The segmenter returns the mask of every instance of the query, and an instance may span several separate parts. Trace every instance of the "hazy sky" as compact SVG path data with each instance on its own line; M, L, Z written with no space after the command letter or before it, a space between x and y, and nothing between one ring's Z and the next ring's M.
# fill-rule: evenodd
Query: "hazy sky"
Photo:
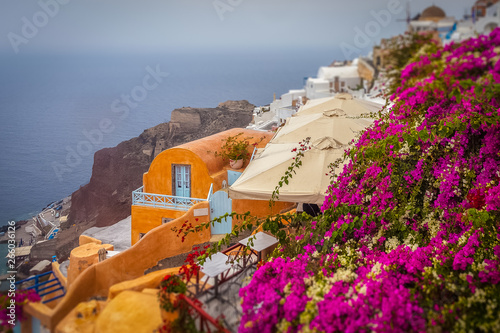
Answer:
M0 14L0 51L14 53L14 48L21 53L44 52L120 52L191 51L200 50L214 52L233 48L240 49L244 48L269 50L298 47L330 47L344 43L355 46L356 31L372 28L373 36L369 36L370 48L381 39L404 31L405 23L400 21L406 17L406 0L188 0L22 0L2 0ZM475 0L414 0L410 2L412 16L434 3L444 9L449 16L462 17L464 10L468 10ZM390 18L382 17L382 23L378 23L373 14L384 10L390 13ZM398 14L391 14L388 8L399 3ZM41 12L43 5L51 11L50 16ZM35 31L29 29L29 25L34 25Z

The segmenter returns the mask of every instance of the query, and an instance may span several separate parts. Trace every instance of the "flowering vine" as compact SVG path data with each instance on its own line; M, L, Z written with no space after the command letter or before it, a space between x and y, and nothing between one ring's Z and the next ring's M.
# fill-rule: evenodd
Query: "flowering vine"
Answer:
M249 285L241 290L243 314L240 332L351 332L500 331L500 32L500 28L487 35L443 47L430 43L430 38L416 35L403 37L403 48L414 52L403 56L397 45L393 46L394 67L388 89L393 105L380 113L380 117L361 136L353 148L346 152L346 163L342 172L331 185L322 207L323 215L314 218L299 216L290 220L291 232L275 253L275 257L258 269ZM409 60L403 67L402 59Z

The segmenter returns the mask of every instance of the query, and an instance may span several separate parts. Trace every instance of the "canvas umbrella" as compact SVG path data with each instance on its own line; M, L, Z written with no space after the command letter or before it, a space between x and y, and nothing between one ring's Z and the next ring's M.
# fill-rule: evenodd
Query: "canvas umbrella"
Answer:
M302 164L293 175L288 184L283 184L279 191L278 201L312 203L321 204L324 200L327 189L330 183L329 164L342 157L346 146L331 137L323 137L312 142L311 149L304 152L304 156L301 158ZM234 199L269 200L280 180L292 163L296 153L291 151L299 145L287 143L283 144L268 144L264 150L258 153L235 183L229 189L229 196ZM334 172L339 173L341 166Z
M320 113L333 110L337 111L339 115L355 116L359 116L363 114L367 114L378 111L384 106L381 104L359 99L353 99L352 95L345 93L341 93L333 97L310 100L300 108L296 115L299 116Z
M288 118L285 126L280 128L270 142L273 143L297 143L308 137L311 137L311 142L322 137L331 137L345 145L349 144L352 140L356 138L357 134L373 123L373 120L369 118L351 118L338 116L337 112L331 110L320 113Z

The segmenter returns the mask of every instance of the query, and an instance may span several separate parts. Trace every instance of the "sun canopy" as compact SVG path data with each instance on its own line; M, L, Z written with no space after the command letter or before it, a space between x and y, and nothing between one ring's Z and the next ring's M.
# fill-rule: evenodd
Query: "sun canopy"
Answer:
M350 142L355 139L358 133L367 127L374 121L370 118L360 118L361 115L377 111L382 108L381 104L358 100L354 100L350 94L339 94L335 97L308 101L294 117L288 119L284 126L280 128L268 145L262 150L258 150L253 159L242 174L229 189L229 196L234 199L269 200L280 181L294 161L296 153L291 150L298 147L301 141L310 136L311 149L304 152L301 165L292 176L279 190L278 201L310 203L321 204L324 200L331 178L329 165L342 157ZM338 175L344 165L340 165L334 172Z
M331 180L329 173L329 164L335 161L343 156L345 147L331 137L325 137L312 142L310 150L305 151L301 160L302 164L291 177L288 184L284 184L279 190L279 196L278 201L312 203L321 204L324 200L326 192ZM283 143L285 144L270 144L253 159L243 173L229 189L229 196L234 199L269 200L280 180L292 163L296 153L291 151L299 146L298 144ZM340 172L340 167L336 172Z
M326 112L301 116L302 117L294 117L287 119L285 126L281 127L270 142L273 143L296 143L300 142L309 136L312 142L321 137L330 137L345 145L349 144L360 132L373 123L373 120L368 118L350 118L338 116L336 111L326 111Z
M333 110L338 111L339 115L355 116L359 116L363 114L368 114L372 112L377 112L384 106L381 104L358 99L353 99L352 95L345 93L341 93L333 97L310 100L303 106L299 110L296 115L299 116L308 115L318 113L322 113L325 111L331 111Z

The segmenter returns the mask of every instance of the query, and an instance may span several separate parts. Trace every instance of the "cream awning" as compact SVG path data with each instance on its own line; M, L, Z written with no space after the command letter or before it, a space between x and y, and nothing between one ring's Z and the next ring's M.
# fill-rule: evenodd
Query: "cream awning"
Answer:
M362 100L354 100L350 94L339 94L332 98L326 98L308 101L295 116L289 119L263 150L259 150L240 177L229 189L229 196L234 199L269 200L281 178L292 164L297 152L292 152L304 138L310 137L311 149L306 151L302 159L302 164L293 175L288 184L284 184L279 190L278 201L312 203L321 204L324 200L331 178L329 165L343 156L351 141L356 138L359 132L372 124L373 118L356 118L362 115L380 110L383 105ZM340 165L335 171L335 175L339 173L344 165Z
M345 93L341 93L333 97L310 100L300 108L296 115L297 116L309 115L312 114L335 110L339 112L339 116L343 113L348 116L359 116L363 114L368 114L372 112L377 112L384 106L381 104L359 99L353 99L352 95Z
M329 164L342 157L344 153L343 145L339 146L339 142L331 138L322 138L313 142L311 150L306 150L301 160L302 164L293 175L288 184L284 184L279 190L279 196L278 201L314 203L321 204L324 200L326 192L331 180L329 173ZM296 153L291 151L299 144L269 144L264 150L253 159L243 173L229 189L229 196L234 199L269 200L280 180L292 163ZM341 166L335 172L340 172Z
M358 134L373 123L373 119L369 118L350 118L343 116L338 116L337 111L324 111L326 112L289 118L284 126L280 128L276 134L269 143L297 143L308 137L311 137L311 142L323 137L331 137L345 145L349 144L352 140L356 138Z

